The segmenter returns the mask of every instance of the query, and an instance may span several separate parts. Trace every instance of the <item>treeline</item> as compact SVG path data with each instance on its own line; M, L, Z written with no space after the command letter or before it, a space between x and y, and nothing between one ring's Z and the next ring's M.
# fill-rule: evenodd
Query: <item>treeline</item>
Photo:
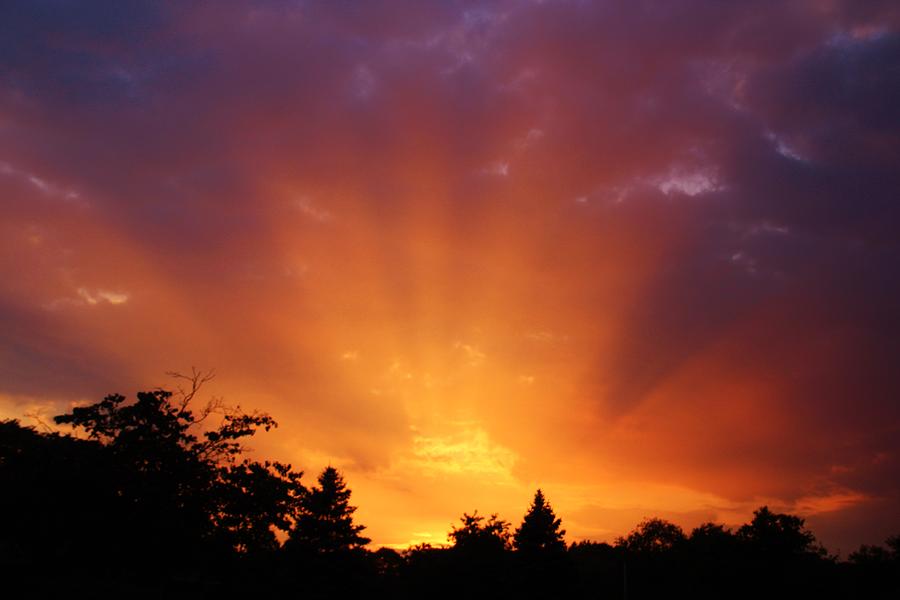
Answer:
M842 563L820 546L801 518L760 508L750 522L734 531L711 522L688 532L662 519L647 519L614 544L581 542L566 546L562 524L540 489L517 528L495 515L464 514L450 532L450 547L417 546L401 552L385 548L371 551L362 526L354 521L349 489L338 470L328 466L310 487L290 464L247 459L242 443L257 432L277 426L270 415L230 408L215 400L196 411L192 405L207 376L195 372L177 393L160 390L139 393L133 402L118 394L53 418L67 433L21 425L17 420L0 421L0 562L5 590L27 590L28 597L65 598L161 598L526 597L655 598L659 597L730 598L785 597L808 598L900 598L900 535L889 539L885 548L864 546Z

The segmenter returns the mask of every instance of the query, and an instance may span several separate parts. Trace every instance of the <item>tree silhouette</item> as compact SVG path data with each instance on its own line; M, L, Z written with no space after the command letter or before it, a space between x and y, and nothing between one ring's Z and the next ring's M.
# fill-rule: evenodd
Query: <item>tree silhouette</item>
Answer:
M347 487L341 474L333 467L329 466L320 474L317 487L310 489L305 495L294 527L291 531L288 544L292 548L308 552L321 553L332 553L360 549L369 543L370 539L359 534L366 528L353 523L353 515L357 508L349 505L351 492Z
M486 518L475 511L472 515L464 513L460 520L460 526L452 528L449 534L454 543L449 553L449 571L442 579L452 581L450 596L502 597L503 593L508 591L510 575L510 553L511 545L510 524L494 514Z
M798 516L757 509L751 521L734 532L716 523L701 524L687 538L679 526L659 518L646 519L615 545L582 542L565 549L560 521L539 489L515 534L498 515L465 514L450 532L451 548L419 546L400 553L386 549L368 553L362 526L354 523L349 488L336 468L325 468L313 489L306 489L290 465L244 458L242 442L258 430L276 426L269 415L230 409L215 400L194 411L190 403L207 376L194 372L189 390L140 392L133 401L117 394L57 417L55 422L71 427L70 433L37 430L14 421L0 421L0 570L7 580L39 580L48 597L286 597L299 594L308 598L363 597L417 598L427 594L454 597L629 597L756 598L774 593L781 597L850 598L900 598L900 536L889 537L884 546L863 546L843 563L827 555Z
M460 520L462 524L459 528L454 526L448 536L454 540L454 549L461 553L484 554L496 554L509 550L511 546L509 529L510 525L507 521L500 519L496 513L491 515L487 520L476 511L471 515L464 513Z
M766 505L755 511L751 522L742 526L737 533L739 538L760 553L775 556L798 555L809 553L820 555L825 553L823 549L816 545L815 536L804 527L804 519L797 516L772 512Z
M15 420L0 421L0 548L0 568L13 564L21 568L32 564L46 571L64 568L76 568L83 564L104 560L110 552L118 549L122 504L119 500L111 477L114 473L110 453L97 442L77 439L57 433L42 433Z
M567 586L572 573L568 568L573 565L566 553L566 547L563 538L565 531L560 528L561 522L547 501L542 491L538 489L535 493L532 503L525 515L521 524L515 531L513 537L513 546L516 551L514 559L516 569L514 581L515 595L527 597L549 597L568 596L570 591Z
M306 490L300 481L302 473L293 471L290 465L270 461L258 462L246 460L227 466L221 470L214 496L217 503L213 518L219 538L229 547L241 554L270 553L279 549L280 544L274 531L288 532L293 525L293 518Z
M826 557L826 551L816 543L814 535L804 527L804 519L798 516L773 512L766 505L754 511L752 520L738 529L737 536L741 546L742 561L754 575L746 580L745 591L752 595L761 595L770 589L779 589L784 596L802 597L819 597L831 593L837 583L826 578L831 560Z
M853 566L857 581L861 584L858 589L859 597L876 598L900 598L900 535L895 535L888 538L885 542L886 548L882 546L863 545L856 551L850 554L849 561Z
M886 539L885 543L890 551L893 561L900 561L900 534L896 534L891 536Z
M643 521L625 538L620 537L616 541L616 546L624 548L631 552L649 554L658 553L670 550L682 544L686 538L682 529L676 525L663 519L657 518L650 518Z
M731 530L720 524L708 522L700 525L693 529L688 540L689 550L695 555L717 561L728 559L737 549L740 540Z
M138 393L134 400L113 393L97 403L78 407L53 419L71 430L67 433L37 431L12 421L0 421L0 568L15 564L23 579L42 577L50 596L143 597L150 588L153 596L168 597L187 580L203 586L216 585L226 577L247 575L262 561L271 561L279 546L277 532L290 529L302 493L301 474L284 463L244 460L242 442L259 430L277 426L266 413L245 413L214 399L195 411L192 404L199 389L212 375L195 372L185 378L191 387L174 393L160 389Z
M539 488L535 494L533 501L520 526L513 534L513 545L516 550L525 554L557 553L565 551L565 544L563 538L565 531L560 529L561 519L557 518L553 510Z
M240 459L244 448L241 441L254 435L258 429L270 430L278 424L267 413L245 413L214 398L194 413L191 406L203 384L211 380L213 374L194 371L190 376L175 375L191 384L175 393L160 389L138 393L132 403L120 394L109 395L101 401L53 418L56 423L68 426L105 449L113 466L107 480L114 488L117 508L108 515L110 520L120 519L118 526L129 531L137 556L151 556L161 552L182 554L184 559L205 556L213 544L243 553L277 548L274 530L288 531L302 491L301 473L293 471L290 465L273 462L259 463ZM218 426L211 427L208 418L218 415Z

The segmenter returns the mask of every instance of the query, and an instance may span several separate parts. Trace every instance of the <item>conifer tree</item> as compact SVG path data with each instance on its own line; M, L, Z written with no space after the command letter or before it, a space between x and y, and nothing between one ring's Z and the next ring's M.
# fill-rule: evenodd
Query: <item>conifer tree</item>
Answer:
M525 516L521 525L515 532L513 538L515 550L524 553L548 553L565 551L565 545L563 538L565 531L560 529L561 519L557 518L553 510L539 488L535 494L532 504Z
M301 504L301 509L289 538L288 545L302 550L320 553L330 553L358 549L369 543L370 539L360 535L365 526L354 524L352 515L357 508L349 505L350 491L340 473L334 467L328 466L318 478L318 486L309 490Z

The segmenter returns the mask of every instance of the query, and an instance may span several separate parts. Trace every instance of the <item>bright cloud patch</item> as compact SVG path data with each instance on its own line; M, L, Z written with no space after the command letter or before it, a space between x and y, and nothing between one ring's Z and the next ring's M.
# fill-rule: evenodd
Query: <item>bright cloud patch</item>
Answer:
M115 305L125 304L129 299L128 293L99 289L92 291L82 287L77 290L78 297L87 304L92 306L104 303Z
M434 476L445 474L458 475L468 474L480 477L487 477L498 482L512 481L511 471L516 462L517 458L514 452L493 442L485 431L479 428L471 428L450 436L431 436L419 435L413 438L411 465L427 475Z
M656 184L657 188L667 196L674 194L681 194L689 196L696 196L702 194L720 190L721 186L714 171L705 170L689 172L675 171L665 177L660 179Z

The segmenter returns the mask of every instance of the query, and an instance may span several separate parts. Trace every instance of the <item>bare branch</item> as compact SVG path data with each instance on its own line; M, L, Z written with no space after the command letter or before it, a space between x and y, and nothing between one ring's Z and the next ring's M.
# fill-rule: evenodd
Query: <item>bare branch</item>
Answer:
M56 430L49 425L47 423L43 418L42 414L36 411L32 411L24 413L24 416L35 421L39 427L40 427L47 433L54 433Z
M192 419L193 424L197 424L201 423L212 414L226 414L228 408L221 397L213 396L199 412L200 417Z
M177 394L180 399L178 403L178 414L181 415L187 411L189 405L203 385L215 378L215 371L211 369L208 371L199 370L192 366L191 371L189 375L174 371L166 372L168 376L186 383L185 385L177 384Z

